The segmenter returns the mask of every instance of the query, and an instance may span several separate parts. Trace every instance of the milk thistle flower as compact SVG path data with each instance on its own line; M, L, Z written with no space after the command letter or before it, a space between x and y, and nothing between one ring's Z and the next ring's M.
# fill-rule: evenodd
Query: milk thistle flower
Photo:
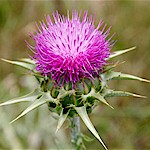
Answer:
M27 45L33 53L34 55L29 58L24 58L19 61L13 61L2 59L5 61L28 69L32 75L36 78L40 85L32 92L27 95L17 98L8 101L0 104L2 106L20 102L24 102L28 101L33 102L20 115L11 122L12 123L36 108L44 104L47 104L50 111L58 115L58 124L56 130L57 132L66 120L69 120L69 124L71 131L71 141L74 149L78 150L84 148L83 140L88 138L80 132L80 123L79 116L88 128L101 143L105 149L107 149L93 125L88 116L97 105L101 102L112 108L106 100L108 97L121 96L131 96L143 98L145 97L143 96L128 92L122 91L111 90L107 84L109 80L117 79L134 80L149 82L150 81L145 79L128 74L112 71L119 63L107 63L113 58L136 48L134 47L128 49L111 52L110 51L115 43L112 39L113 35L110 37L110 27L108 30L101 19L97 27L94 24L94 18L92 15L88 17L87 11L84 12L83 17L81 17L81 12L72 11L72 17L70 20L69 12L67 17L61 16L57 11L53 13L54 22L49 15L45 17L46 19L46 23L42 22L37 27L38 29L35 34L30 34L32 39L35 41L35 46L31 46L27 41Z
M72 82L70 83L74 84L79 81L83 78L89 78L93 79L94 77L99 75L100 71L102 71L103 67L106 63L106 59L109 57L110 53L113 43L107 38L109 34L110 28L105 31L104 32L106 25L100 30L103 24L101 19L96 29L94 25L94 20L93 16L87 17L88 13L87 11L84 12L82 20L81 18L77 11L72 11L72 18L71 20L68 13L67 17L62 16L57 12L53 13L54 23L50 16L46 16L46 25L43 21L40 25L36 34L31 36L35 42L35 46L32 50L34 53L34 59L37 65L36 70L40 72L44 75L51 76L54 81L58 84L63 83L61 84ZM29 44L27 45L31 48Z

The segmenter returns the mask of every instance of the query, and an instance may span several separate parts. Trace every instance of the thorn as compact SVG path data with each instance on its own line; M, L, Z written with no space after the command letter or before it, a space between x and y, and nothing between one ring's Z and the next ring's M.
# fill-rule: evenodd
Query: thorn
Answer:
M105 103L112 109L114 109L113 106L112 107L109 103Z
M59 129L58 127L55 132L56 135Z
M144 82L150 83L150 80L144 79L140 80Z
M133 96L140 98L146 98L148 97L136 94L133 94Z

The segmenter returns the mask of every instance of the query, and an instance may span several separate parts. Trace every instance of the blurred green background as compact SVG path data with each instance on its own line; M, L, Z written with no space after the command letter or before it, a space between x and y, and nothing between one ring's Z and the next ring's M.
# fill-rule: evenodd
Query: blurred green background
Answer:
M136 50L118 57L113 60L114 62L118 61L125 61L127 62L119 66L116 70L139 76L145 78L150 79L150 1L92 1L41 1L43 0L33 1L4 1L0 0L0 57L14 60L23 57L28 57L28 53L30 53L24 41L29 39L28 33L35 30L35 21L44 19L44 14L52 14L53 11L58 10L62 14L66 14L67 10L77 9L78 10L87 10L92 14L96 13L96 25L101 17L109 26L112 26L112 33L116 33L115 37L118 41L114 47L113 51L136 46ZM124 90L147 96L147 99L135 98L130 97L124 98L118 98L108 99L109 103L116 109L113 110L101 104L96 108L90 116L92 121L105 143L109 149L150 149L150 84L133 81L112 81L109 86L113 89ZM52 149L67 149L71 148L69 138L69 131L66 123L60 131L56 135L55 133L57 122L48 110L46 105L37 109L10 125L9 122L14 118L30 104L27 102L4 107L0 108L0 149ZM27 93L33 90L37 85L36 81L32 77L28 75L27 71L16 66L13 66L4 62L0 61L0 103L10 98L16 97ZM94 140L90 143L86 143L87 149L91 150L98 149L103 149L101 145L88 130L82 122L82 131Z

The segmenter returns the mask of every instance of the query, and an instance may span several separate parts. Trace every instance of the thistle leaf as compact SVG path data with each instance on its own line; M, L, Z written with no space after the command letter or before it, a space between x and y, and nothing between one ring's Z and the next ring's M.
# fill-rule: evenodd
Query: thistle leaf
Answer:
M105 82L112 79L116 77L119 77L121 74L121 72L116 72L109 70L111 71L108 71L102 74L100 74L100 76L103 82Z
M32 72L31 75L36 77L39 78L45 78L45 77L38 73L36 73Z
M100 75L103 81L105 81L113 79L117 79L120 80L118 79L123 80L136 80L144 82L146 82L150 83L150 81L136 76L128 74L121 73L121 72L108 71L106 72L105 73Z
M82 134L83 139L88 142L92 142L94 140L88 136Z
M137 47L131 47L133 48L129 48L124 50L120 50L116 51L111 54L110 55L108 59L108 60L120 55L124 54L125 53L135 49Z
M29 102L33 101L38 97L39 97L41 93L37 90L39 89L34 89L36 90L26 95L16 98L9 100L0 104L0 106L8 105L17 103L21 102L25 102L29 101Z
M111 108L114 109L105 99L103 96L98 93L95 93L94 97L95 95L95 99L96 98L100 101L102 102Z
M76 92L74 91L76 90L70 90L68 91L63 88L63 87L59 90L59 94L57 98L59 99L64 97L70 94L70 95Z
M144 82L146 82L150 83L150 80L144 79L133 75L121 73L120 76L116 77L114 75L113 79L121 79L125 80L123 79L132 80L136 80Z
M108 89L109 90L105 90L108 91L103 95L105 98L108 97L118 97L131 96L141 98L147 98L144 96L140 95L128 92L122 91L116 91Z
M113 109L113 107L106 101L102 95L101 96L99 92L95 92L94 88L92 88L90 92L87 94L86 95L82 94L82 98L85 100L89 97L94 97L108 106Z
M12 64L17 65L24 68L30 70L32 70L36 67L34 66L36 65L25 62L17 61L6 60L8 59L1 59L4 61Z
M99 135L91 122L89 118L87 113L86 108L87 107L84 106L80 107L74 107L77 112L85 124L95 137L96 137L106 150L107 150L107 148L101 139Z
M18 59L24 62L28 62L27 63L35 65L37 63L35 61L29 58L20 58L22 59Z
M28 113L38 107L44 104L49 101L54 101L52 100L54 99L49 96L50 95L48 91L47 93L44 93L41 97L37 99L28 107L16 118L10 122L10 124L14 122L20 118Z
M10 124L14 122L28 113L38 107L46 103L45 99L43 99L43 95L41 98L37 99L28 107L16 118L10 122Z
M62 109L58 122L58 124L56 130L56 134L61 127L67 118L67 117L69 113L69 111L65 114L63 113L64 109Z

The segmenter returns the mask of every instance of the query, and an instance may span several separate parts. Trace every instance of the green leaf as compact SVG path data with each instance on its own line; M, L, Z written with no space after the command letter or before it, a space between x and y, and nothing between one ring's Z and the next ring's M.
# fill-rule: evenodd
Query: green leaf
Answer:
M16 118L10 122L10 124L14 122L28 113L38 107L44 104L49 101L54 101L52 100L54 99L49 96L50 95L48 91L47 93L45 93L38 99L37 99L28 107Z
M91 88L91 91L87 94L86 95L82 94L82 98L85 100L89 97L94 97L108 106L113 109L113 107L106 101L102 95L101 96L99 92L95 92L94 88Z
M30 70L34 70L35 66L36 65L25 62L17 61L13 61L5 59L1 59L4 61L12 64L17 65L26 69Z
M87 142L92 142L93 140L93 139L86 135L82 134L82 138Z
M103 96L98 93L96 93L95 96L98 100L102 102L111 108L114 109L105 99Z
M119 77L121 74L121 72L116 72L109 70L111 71L108 71L102 74L100 74L100 76L103 82L105 82L114 78L115 77Z
M136 76L128 74L121 73L121 72L108 71L106 72L105 73L100 75L100 77L101 77L103 81L111 80L112 79L117 79L120 80L118 79L122 80L120 79L125 80L136 80L145 82L149 82L150 84L150 81Z
M18 59L24 62L28 62L27 63L35 65L37 63L35 61L29 58L20 58L22 59Z
M58 124L56 130L57 133L58 131L61 127L67 118L67 117L69 113L69 111L65 114L63 113L64 109L63 108L59 117Z
M46 103L46 102L42 97L39 99L37 99L28 107L16 118L10 122L10 124L14 122L20 118L28 113L38 107Z
M26 95L16 98L9 100L0 104L0 106L8 105L21 102L34 101L39 95L40 97L41 91L40 93L38 89L36 89L36 90Z
M150 83L150 81L146 79L141 78L133 75L121 73L117 78L117 76L115 77L114 75L113 79L121 79L125 80L123 79L132 80L136 80L144 82L146 82Z
M32 72L31 75L36 77L37 78L45 78L45 76L40 75L42 74Z
M144 96L140 95L128 92L122 91L116 91L108 89L107 89L105 94L103 95L105 98L108 97L117 97L130 96L141 98L147 98Z
M134 47L130 48L124 50L120 50L116 51L111 54L110 55L108 59L111 59L115 57L123 54L130 51L135 49L137 47Z
M77 112L82 119L85 124L92 133L100 142L106 150L107 150L107 148L101 139L99 135L91 122L89 118L87 113L86 108L87 107L83 106L81 107L74 107Z
M68 95L70 95L76 92L75 91L74 89L68 91L63 88L65 87L63 87L59 89L59 94L57 98L59 98L57 99L63 98Z

